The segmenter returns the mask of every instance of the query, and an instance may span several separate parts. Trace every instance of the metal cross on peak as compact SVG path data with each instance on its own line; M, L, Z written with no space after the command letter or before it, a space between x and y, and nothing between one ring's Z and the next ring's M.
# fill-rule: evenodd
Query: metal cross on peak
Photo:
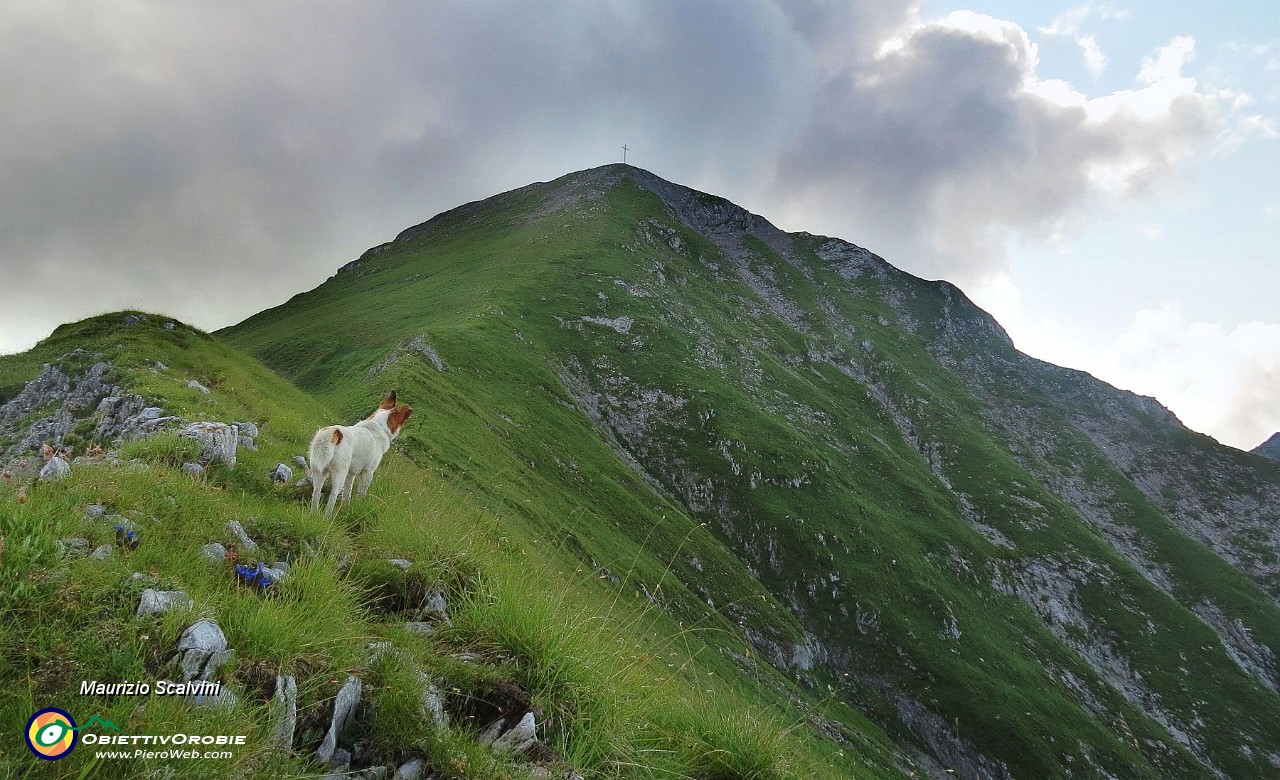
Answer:
M622 147L624 154L623 163L626 164L626 157L627 153L629 150L628 146L625 143Z

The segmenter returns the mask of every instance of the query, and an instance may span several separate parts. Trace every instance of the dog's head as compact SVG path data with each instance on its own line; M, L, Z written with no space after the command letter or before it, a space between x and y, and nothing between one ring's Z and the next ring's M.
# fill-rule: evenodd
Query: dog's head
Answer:
M384 397L377 410L371 415L369 419L383 419L390 433L392 440L396 437L406 421L412 413L412 408L407 405L398 405L396 392L393 390Z

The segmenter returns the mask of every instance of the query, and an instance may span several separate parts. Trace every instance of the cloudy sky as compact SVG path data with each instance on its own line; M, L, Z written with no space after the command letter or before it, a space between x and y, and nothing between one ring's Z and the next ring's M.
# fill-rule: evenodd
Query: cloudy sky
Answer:
M126 306L164 312L213 330L314 286L365 249L446 208L535 181L617 160L626 142L630 161L669 179L725 196L787 228L840 236L870 248L913 274L955 281L1003 322L1023 350L1162 400L1192 427L1246 449L1280 428L1280 274L1275 263L1280 225L1280 20L1268 3L1106 2L743 0L374 2L244 2L7 0L0 10L0 353L25 349L63 322Z

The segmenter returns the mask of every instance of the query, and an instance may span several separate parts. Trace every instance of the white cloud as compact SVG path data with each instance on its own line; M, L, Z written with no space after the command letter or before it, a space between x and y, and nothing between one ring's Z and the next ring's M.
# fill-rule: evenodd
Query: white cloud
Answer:
M1257 137L1272 139L1280 137L1275 121L1268 117L1258 114L1245 115L1233 112L1232 120L1217 137L1214 149L1215 153L1225 156L1234 153L1246 142Z
M1096 80L1106 69L1107 58L1093 35L1086 35L1078 38L1077 43L1081 46L1087 68Z
M1085 62L1086 67L1095 80L1105 71L1107 59L1098 41L1095 33L1082 31L1083 23L1092 16L1104 20L1123 20L1129 18L1129 12L1105 5L1085 5L1072 8L1058 16L1049 25L1036 28L1041 33L1048 36L1070 37L1080 46Z
M970 288L1007 268L1006 243L1014 236L1050 244L1072 234L1094 214L1124 201L1149 197L1177 175L1181 161L1207 149L1224 126L1224 97L1203 88L1181 69L1195 51L1192 38L1177 38L1150 56L1143 66L1144 81L1133 88L1091 98L1066 81L1040 79L1038 50L1020 25L964 10L931 22L915 21L894 33L901 45L872 57L844 60L826 74L794 148L781 160L776 198L788 226L851 236L918 274L944 277Z
M1177 36L1170 43L1157 49L1152 56L1144 58L1137 79L1140 83L1155 84L1162 81L1180 78L1183 67L1194 57L1195 41L1191 36Z
M1047 35L1064 36L1074 36L1080 32L1082 24L1090 17L1094 17L1104 20L1111 20L1122 21L1130 18L1130 11L1123 9L1118 9L1111 5L1105 4L1088 4L1071 8L1061 14L1052 21L1050 25L1037 28L1039 32Z
M1103 378L1141 393L1157 396L1192 429L1213 432L1223 442L1248 450L1280 429L1280 395L1274 391L1280 384L1280 323L1249 322L1231 326L1216 322L1190 321L1177 305L1167 304L1158 309L1142 309L1103 357Z
M1050 25L1039 27L1038 31L1046 35L1057 36L1073 36L1077 34L1083 21L1092 13L1092 7L1087 5L1075 7L1061 14L1052 21Z

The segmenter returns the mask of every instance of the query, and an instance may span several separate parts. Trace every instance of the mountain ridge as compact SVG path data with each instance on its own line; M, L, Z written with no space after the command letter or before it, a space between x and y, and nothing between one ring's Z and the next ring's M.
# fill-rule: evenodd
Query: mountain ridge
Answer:
M552 440L537 403L508 414L506 392L539 394L577 412L556 425L598 442L649 490L706 524L768 592L773 608L737 613L738 630L773 664L819 688L829 679L848 687L845 698L894 734L921 760L974 776L1055 776L1074 760L1107 771L1259 776L1280 759L1280 748L1240 755L1276 722L1274 647L1279 643L1275 475L1186 429L1157 402L1018 353L1004 329L951 283L920 280L848 241L780 230L744 209L629 166L612 164L463 205L406 230L312 292L316 300L262 313L223 334L323 392L325 383L280 343L327 294L404 296L357 323L332 323L341 333L389 333L402 343L420 334L440 354L452 375L409 373L469 397L477 441L513 425L527 429L509 451L523 460ZM1169 652L1230 692L1208 698L1224 714L1246 700L1264 721L1205 715L1180 678L1160 669ZM1008 704L986 708L965 699L995 689L1010 703L1036 690L1043 712L1012 718ZM590 500L590 491L545 473L537 490L563 494L567 504ZM726 595L688 566L680 572L704 601L721 603ZM1045 737L1043 717L1084 746L1084 759ZM993 675L980 658L994 654L1009 668L1040 669L1029 676ZM353 373L381 360L373 345L345 355ZM434 444L432 458L459 461L471 443ZM535 381L497 367L516 354ZM1118 590L1128 595L1118 611L1101 594ZM1114 738L1134 724L1147 734L1135 741ZM783 629L782 612L797 617L801 630ZM985 651L969 647L975 632L986 634ZM952 685L946 698L928 678ZM1022 749L1000 748L1013 733ZM460 369L487 381L464 382Z

